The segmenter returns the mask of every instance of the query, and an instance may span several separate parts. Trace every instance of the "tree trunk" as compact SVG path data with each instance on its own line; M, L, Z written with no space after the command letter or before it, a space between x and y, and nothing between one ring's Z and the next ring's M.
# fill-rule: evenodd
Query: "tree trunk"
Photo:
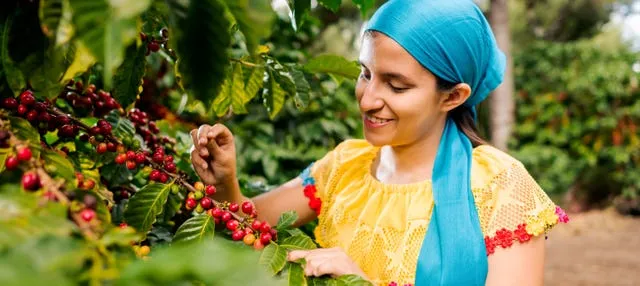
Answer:
M502 150L506 150L508 141L511 135L515 119L515 100L513 95L514 91L513 64L511 53L511 40L509 22L508 0L491 0L490 13L490 22L499 47L505 54L507 61L507 65L503 83L495 90L490 98L490 119L491 141L494 146Z

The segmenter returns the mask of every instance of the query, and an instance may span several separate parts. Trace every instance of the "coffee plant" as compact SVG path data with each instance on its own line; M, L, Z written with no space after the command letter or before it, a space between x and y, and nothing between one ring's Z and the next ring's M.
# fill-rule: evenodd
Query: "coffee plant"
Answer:
M369 285L357 276L311 278L304 276L301 262L286 262L288 250L317 248L316 243L301 230L291 227L298 218L294 212L283 213L275 226L260 221L251 202L223 202L212 199L217 186L201 184L191 167L190 157L191 140L187 132L202 123L224 122L250 112L248 107L259 101L272 121L288 103L302 110L311 104L311 87L327 75L338 81L355 78L360 72L356 64L339 56L321 55L305 62L281 62L271 54L271 47L261 44L268 21L256 14L257 0L150 1L21 0L4 2L0 17L0 223L0 285L61 284L134 284L277 285ZM310 1L290 1L292 27L299 30L310 9ZM252 194L263 192L243 180L243 193ZM374 1L353 1L366 14ZM336 10L342 1L318 1L325 7Z

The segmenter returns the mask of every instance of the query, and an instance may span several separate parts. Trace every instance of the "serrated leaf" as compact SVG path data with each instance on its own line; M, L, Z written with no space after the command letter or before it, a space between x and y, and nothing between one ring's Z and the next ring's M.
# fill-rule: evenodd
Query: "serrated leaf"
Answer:
M333 12L337 12L341 4L342 0L318 0L318 3L327 8L333 11Z
M282 230L286 229L290 227L295 223L298 218L298 216L296 212L292 210L293 211L288 211L281 214L278 221L277 225L274 227L278 230Z
M251 100L251 96L245 92L244 79L242 72L242 67L240 63L233 63L231 73L227 77L224 82L220 92L214 101L212 106L216 115L220 117L227 113L230 106L235 114L242 114L247 112L245 104Z
M180 193L176 194L170 193L167 202L165 205L163 213L161 219L161 221L165 222L169 222L176 214L180 209L184 200L184 196ZM177 188L178 185L173 186Z
M206 214L202 214L193 217L184 222L178 229L175 234L173 238L173 242L177 243L194 242L200 242L206 240L212 240L214 236L214 232L215 224L212 216Z
M191 1L187 4L183 1L173 0L169 1L176 25L175 30L177 51L181 59L178 65L178 69L183 78L185 84L192 88L195 98L207 104L211 103L213 94L217 94L225 78L225 68L229 62L226 51L231 42L231 36L229 32L230 23L225 16L225 6L218 0L211 0Z
M10 124L14 135L19 139L24 141L28 141L28 144L32 152L33 158L39 158L40 154L41 147L40 142L40 136L37 130L26 120L22 118L16 117L9 117Z
M96 61L95 57L91 53L82 43L78 43L75 50L75 54L72 62L65 72L61 80L62 83L67 83L71 79L78 75L87 71Z
M45 149L42 153L42 158L45 162L45 167L47 172L56 174L68 181L75 179L75 173L73 164L69 160L59 153L54 151Z
M271 273L275 275L281 271L284 267L286 263L286 259L287 253L285 249L281 247L274 243L270 243L270 244L266 246L263 250L259 260L259 264L267 266Z
M113 73L121 63L124 57L124 49L133 42L138 35L137 24L137 16L143 13L150 6L151 0L124 0L120 1L106 0L96 0L92 1L78 0L69 0L73 13L73 22L77 30L76 36L104 66L103 78L105 89L111 89Z
M288 285L296 285L305 286L307 285L307 281L303 268L300 264L296 263L289 263L288 268Z
M131 227L123 228L117 227L113 227L105 233L101 239L101 242L106 246L115 245L124 246L130 246L132 241L139 241L143 237L138 233Z
M129 201L126 209L124 213L124 217L126 222L140 232L146 234L151 228L157 217L161 213L169 195L171 186L173 182L166 184L155 183L145 186L133 195Z
M261 61L258 66L253 68L247 68L244 73L245 81L245 92L247 96L251 98L255 97L257 93L262 87L264 83L263 81L265 74L265 69Z
M267 76L264 80L263 91L262 97L263 95L264 104L269 114L270 119L274 119L275 117L283 107L286 95L285 91L283 89L277 81L276 81L273 69L267 69Z
M290 13L289 15L293 29L297 31L303 22L303 17L307 14L311 7L311 0L289 0L288 3L290 9Z
M312 59L302 67L307 71L311 73L326 73L332 75L343 77L350 79L356 79L360 73L360 69L357 63L348 60L340 56L334 55L322 55Z
M0 63L2 68L0 68L0 75L3 73L8 84L10 89L12 90L15 95L19 94L26 83L25 78L21 71L14 63L10 57L8 49L9 43L9 36L11 29L13 18L11 14L3 24L0 30L1 33L0 38Z
M285 238L280 242L280 246L288 250L303 250L316 249L317 247L310 237L306 235L302 234L303 235L297 235Z
M104 119L109 122L112 126L112 133L115 137L120 138L130 137L134 136L135 132L135 128L132 122L128 119L124 117L119 115L118 111L114 110L109 113Z
M128 106L135 101L138 94L138 90L145 72L145 59L146 47L142 46L137 48L135 44L127 48L124 60L120 67L118 68L114 77L114 89L112 93L113 97L124 107Z
M295 104L298 109L306 109L310 96L310 92L311 88L302 71L298 69L296 65L286 65L290 73L293 78L296 88L296 93L293 99Z
M41 27L42 31L46 36L51 38L55 36L63 14L63 7L62 0L40 0L39 14L40 22Z

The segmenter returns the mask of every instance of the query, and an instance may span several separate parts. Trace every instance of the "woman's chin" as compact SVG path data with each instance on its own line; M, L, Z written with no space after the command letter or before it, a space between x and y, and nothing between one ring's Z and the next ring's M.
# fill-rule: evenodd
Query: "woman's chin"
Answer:
M389 139L389 136L385 136L380 134L373 134L370 132L365 131L364 134L365 139L373 146L379 147L383 146L388 145L391 143Z

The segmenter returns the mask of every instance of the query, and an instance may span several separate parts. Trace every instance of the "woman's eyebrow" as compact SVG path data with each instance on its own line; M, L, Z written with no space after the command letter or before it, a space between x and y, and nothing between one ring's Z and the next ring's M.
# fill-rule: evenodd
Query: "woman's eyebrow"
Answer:
M386 79L387 80L398 80L410 85L413 85L413 81L408 77L400 73L392 72L384 72L380 74L382 78ZM358 60L357 63L367 69L369 69L363 62L362 60Z

